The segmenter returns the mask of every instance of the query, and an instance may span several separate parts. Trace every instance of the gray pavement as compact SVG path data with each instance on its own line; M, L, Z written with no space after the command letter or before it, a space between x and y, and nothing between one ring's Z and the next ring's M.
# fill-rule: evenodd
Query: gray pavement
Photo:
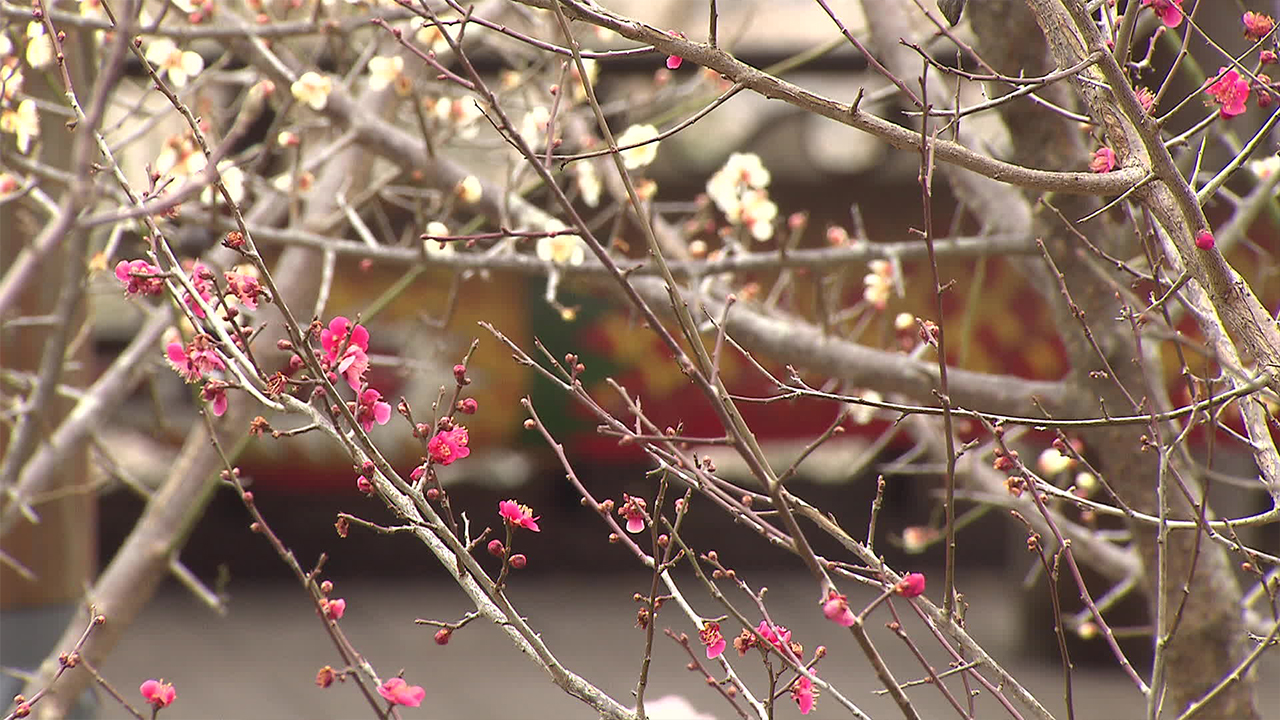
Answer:
M108 679L134 696L141 680L162 676L176 685L179 699L161 718L368 718L369 708L350 684L321 689L312 682L318 668L339 659L301 589L294 584L245 583L231 586L231 613L219 618L175 586L165 590L155 599L102 670ZM455 634L449 646L436 646L429 628L413 625L414 618L457 619L468 609L459 590L444 583L335 578L334 596L348 600L342 628L385 678L404 668L407 681L424 686L428 697L420 709L403 709L404 718L475 719L592 718L593 712L555 687L545 673L517 652L500 630L477 621ZM540 577L532 567L513 579L512 597L563 663L629 704L645 638L634 625L636 606L631 594L648 589L648 579L639 574ZM775 620L787 625L810 654L819 639L830 649L818 670L873 718L901 717L893 702L874 692L880 687L852 638L822 617L813 597L813 583L799 574L752 571L749 581L771 587L766 597ZM968 584L970 630L1057 716L1065 719L1062 672L1057 664L1037 659L1022 646L1016 609L1008 603L1008 584L994 577L972 580ZM674 608L660 615L648 698L679 693L701 712L723 719L736 716L685 664L689 658L659 631L666 626L697 635ZM1141 717L1144 707L1137 692L1118 669L1081 666L1073 673L1075 717L1106 720ZM890 616L877 610L871 630L879 648L900 681L920 676L917 664L883 625ZM956 716L937 691L923 685L910 690L924 718ZM1274 658L1263 668L1269 717L1280 718L1280 667ZM765 672L751 654L734 662L740 673L761 689ZM820 697L814 718L848 717L832 699ZM977 717L1009 717L984 693L977 701ZM778 718L801 717L786 695L779 702ZM931 647L929 635L918 625L907 625L922 647ZM123 709L104 703L101 718L126 718ZM715 613L711 603L689 592L700 612ZM946 666L937 653L932 655L936 667Z

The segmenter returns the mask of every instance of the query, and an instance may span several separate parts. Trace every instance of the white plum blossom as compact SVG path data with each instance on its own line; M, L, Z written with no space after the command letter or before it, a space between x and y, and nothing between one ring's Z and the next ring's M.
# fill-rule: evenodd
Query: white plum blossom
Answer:
M751 234L756 240L761 242L769 240L772 236L774 231L774 222L778 214L778 208L769 198L766 190L749 190L743 194L742 202L739 211L739 222L748 229Z
M893 266L889 261L881 259L869 261L868 267L871 272L864 276L864 299L879 310L883 310L886 306L893 288Z
M375 91L381 91L394 84L402 77L404 66L404 58L396 54L396 56L376 56L370 59L368 65L370 73L369 88Z
M423 246L428 256L445 256L452 255L456 251L453 242L443 243L430 239L423 239ZM426 227L425 234L431 236L442 237L450 234L448 227L443 223L439 221L430 221Z
M567 264L574 266L581 265L585 259L585 245L581 237L575 234L556 234L541 237L537 243L536 250L537 256L540 260L561 265ZM567 226L557 219L549 219L544 227L547 233L558 233L566 230Z
M295 178L292 173L284 173L274 178L271 182L272 186L283 193L289 193L293 192L302 193L309 191L314 183L314 175L308 171L303 171Z
M291 92L295 99L308 105L314 110L318 111L323 109L327 104L327 100L333 89L333 83L330 77L314 72L307 72L291 85Z
M656 139L659 133L656 127L648 124L630 126L616 139L619 147L624 148L631 145L638 145L638 147L620 150L624 165L629 170L635 170L648 166L656 157L658 146Z
M234 202L238 204L243 201L245 193L245 176L243 171L230 160L226 159L218 161L217 168L223 184ZM209 204L222 200L221 194L212 184L202 189L201 198L202 202Z
M179 88L185 87L189 79L199 74L204 69L204 60L198 53L180 50L173 41L167 38L157 38L148 45L145 54L146 59L155 66L158 74L165 74L174 87Z
M585 160L574 165L575 178L584 203L593 208L598 206L601 198L602 184L594 165L590 160Z
M771 174L764 166L760 157L753 153L732 153L721 168L709 179L706 189L709 197L726 215L730 215L730 209L738 200L743 191L749 189L766 189L771 181Z
M26 154L29 150L33 141L40 133L38 111L34 100L28 98L23 100L12 110L7 109L0 111L0 133L14 134L19 153Z
M425 46L433 53L438 55L451 49L448 41L435 23L428 21L424 21L415 34L415 40L421 45Z
M1076 461L1071 457L1062 453L1056 448L1051 447L1045 449L1038 457L1036 465L1041 475L1048 476L1052 476L1070 468L1075 465Z
M467 96L454 99L442 97L435 101L426 100L428 108L438 120L451 126L459 138L466 139L473 139L479 134L479 118L483 116L483 112L477 101L473 97Z
M578 102L583 102L587 100L586 87L582 82L581 77L576 64L571 64L570 71L573 81L574 100ZM589 58L583 58L582 63L586 71L587 81L594 87L599 75L599 64L595 59Z
M1280 170L1280 154L1274 153L1265 158L1249 161L1245 163L1246 167L1257 177L1261 180L1267 180Z
M11 62L6 63L0 62L0 107L8 107L22 89L24 78L21 67L15 57ZM0 39L6 36L0 35Z
M546 138L547 128L550 121L550 112L548 107L539 105L526 112L522 119L518 133L531 148L544 147Z
M468 175L458 183L455 189L456 194L464 203L473 204L477 202L481 199L483 192L483 187L479 179L473 175Z
M187 178L204 169L207 164L207 159L195 142L193 137L188 134L170 136L166 139L162 148L156 159L155 166L155 171L163 175L171 174L174 178Z
M876 419L877 413L877 407L855 403L849 403L851 421L860 426L869 424ZM866 390L859 393L859 397L867 402L880 403L884 401L884 397L879 392L872 390Z
M707 195L730 223L746 227L759 242L772 238L774 221L778 214L777 206L769 198L767 189L772 177L757 154L751 153L732 153L722 168L712 175L706 184Z
M52 38L47 35L43 24L38 21L30 21L26 29L27 45L25 55L26 60L29 66L36 69L42 68L50 64L54 58L54 49Z

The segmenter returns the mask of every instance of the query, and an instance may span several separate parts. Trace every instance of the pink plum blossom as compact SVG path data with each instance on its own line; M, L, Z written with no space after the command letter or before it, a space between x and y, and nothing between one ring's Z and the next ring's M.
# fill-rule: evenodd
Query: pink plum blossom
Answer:
M257 308L258 298L263 290L257 278L244 274L228 271L223 274L231 293L235 295L248 309L253 310Z
M355 414L357 420L361 425L365 432L371 431L375 423L379 425L385 425L391 417L391 405L381 400L381 393L373 388L369 388L360 393Z
M1250 11L1246 11L1242 18L1245 30L1244 34L1246 39L1255 43L1260 41L1272 32L1275 26L1275 22L1273 18L1267 15Z
M207 266L199 262L195 262L189 267L190 282L206 305L213 301L213 292L216 288L213 282L213 274ZM190 293L186 292L183 297L183 301L195 316L199 318L206 318L205 312L200 305Z
M530 530L534 532L541 532L537 522L539 518L533 516L531 508L520 504L514 500L499 501L499 515L510 525Z
M147 702L157 709L165 708L176 700L176 691L171 683L166 683L162 680L149 679L142 683L139 689L141 694Z
M646 501L642 498L635 497L624 494L624 503L618 510L618 515L626 518L626 528L629 533L635 534L640 532L645 528L646 522Z
M792 698L797 704L802 715L807 715L812 711L816 703L816 699L817 689L815 688L811 679L805 676L799 676L791 686L790 691Z
M394 705L403 705L417 708L425 697L425 690L420 686L409 686L403 678L395 677L384 682L378 689L380 695Z
M784 645L790 645L792 634L786 627L778 625L772 626L766 621L762 619L757 628L757 632L774 646L777 650L782 651Z
M706 648L706 653L707 659L714 659L720 656L726 648L726 642L721 632L719 623L707 621L699 632L700 639Z
M184 347L180 342L175 341L166 345L166 356L170 364L186 382L190 383L211 372L225 369L225 365L212 345L211 339L206 335L196 335L191 342Z
M125 285L125 290L128 295L159 295L163 293L164 287L163 272L156 266L151 264L144 260L138 259L131 261L121 260L115 267L115 275L119 281Z
M339 620L344 615L346 603L345 599L339 598L333 599L323 599L321 603L325 617L332 620Z
M1220 111L1221 117L1228 118L1243 114L1247 109L1246 105L1250 92L1250 85L1248 81L1240 76L1237 70L1221 67L1215 81L1204 90L1221 106Z
M210 403L212 412L215 417L220 417L226 412L228 405L226 391L228 384L224 381L217 379L210 379L206 381L201 390L201 397L203 401Z
M1151 7L1166 27L1175 28L1179 26L1183 19L1183 12L1181 8L1182 0L1143 0L1143 5Z
M1116 157L1115 153L1111 148L1103 146L1099 148L1095 151L1089 164L1090 171L1097 173L1104 173L1112 171L1116 166Z
M467 447L469 440L468 432L465 426L456 426L451 430L443 430L437 433L428 443L428 453L433 460L442 465L449 465L457 460L469 456L471 450Z
M322 330L320 338L328 365L338 373L344 375L352 390L358 390L369 365L369 360L366 354L369 346L369 333L363 325L352 326L346 317L336 316L329 324L328 328Z

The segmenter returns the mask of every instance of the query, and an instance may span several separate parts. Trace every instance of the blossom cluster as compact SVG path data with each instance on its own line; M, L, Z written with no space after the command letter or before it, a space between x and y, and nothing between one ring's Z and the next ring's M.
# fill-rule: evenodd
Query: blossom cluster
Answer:
M745 227L755 239L762 242L770 239L774 232L774 222L778 214L778 208L769 198L767 189L771 180L771 175L758 155L751 153L732 153L726 162L706 183L706 194L732 225Z
M321 330L320 337L323 353L321 360L323 368L344 377L352 390L359 391L370 363L367 354L369 343L369 332L363 325L352 325L346 317L338 316L331 320L327 328Z
M878 310L885 310L894 287L894 269L891 261L880 259L869 261L868 266L869 272L864 277L864 289L863 296L865 300Z

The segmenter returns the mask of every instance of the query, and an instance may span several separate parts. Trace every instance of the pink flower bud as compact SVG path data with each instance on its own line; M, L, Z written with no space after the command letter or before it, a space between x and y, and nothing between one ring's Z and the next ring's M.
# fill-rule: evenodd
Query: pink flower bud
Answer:
M1204 250L1209 250L1214 248L1215 244L1215 239L1211 231L1206 229L1198 232L1195 237L1195 243L1198 248Z
M510 564L513 569L520 570L524 569L527 565L527 557L523 554L516 554L510 557Z
M435 633L434 637L435 643L442 646L448 644L450 640L452 632L451 628L442 628Z
M856 618L848 606L847 597L836 593L833 589L823 607L823 613L826 618L844 627L850 627L856 622Z
M506 552L505 547L502 541L497 539L492 539L487 545L487 551L495 557L502 557Z
M897 594L907 598L914 598L924 593L926 586L926 579L924 575L920 573L909 573L901 579L894 589Z

